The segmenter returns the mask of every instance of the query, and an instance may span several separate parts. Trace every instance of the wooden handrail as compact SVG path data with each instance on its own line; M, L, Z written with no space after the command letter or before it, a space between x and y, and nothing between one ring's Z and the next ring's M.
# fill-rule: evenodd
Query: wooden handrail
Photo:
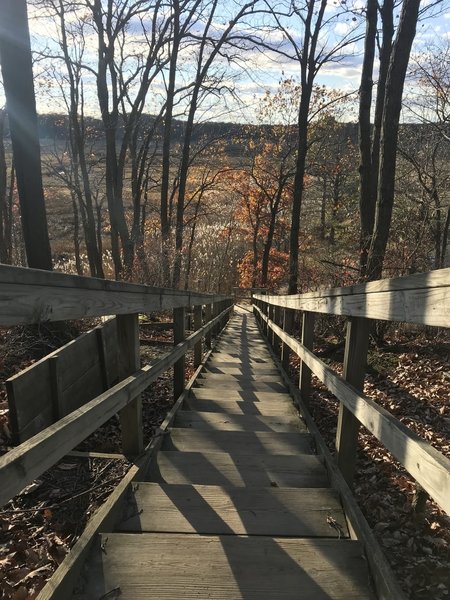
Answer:
M306 373L306 383L311 372L315 374L340 401L336 440L338 466L349 485L353 478L356 459L358 427L361 423L394 455L437 503L450 514L450 461L388 412L362 393L367 347L370 319L397 321L433 326L450 327L450 267L428 273L378 281L342 288L335 288L290 296L254 295L254 309L269 340L275 336L285 347L293 350L301 359L301 373ZM272 320L273 307L285 308L285 323L289 324L289 311L298 310L303 312L303 320L314 317L314 313L349 316L344 365L344 377L340 377L312 353L312 331L308 344L301 343ZM304 403L308 401L308 388L301 377L301 392Z
M309 368L346 407L397 459L443 509L450 514L450 460L435 449L374 401L358 391L318 358L300 342L286 333L272 321L265 316L260 309L256 307L259 316L267 323L268 327L304 361Z
M335 288L302 294L280 296L255 294L253 298L274 306L310 312L314 312L420 324L434 326L450 327L450 267L423 274L419 274L398 278L382 280L343 288Z
M172 351L152 364L144 367L99 396L55 423L0 458L0 476L2 483L0 487L0 507L42 473L53 465L116 413L128 405L158 377L165 371L172 366L208 332L222 322L232 308L231 304L214 318L182 342L176 345Z
M96 316L143 313L218 302L227 298L226 296L168 289L117 281L71 275L54 272L0 265L0 326L8 326L52 321L69 320Z

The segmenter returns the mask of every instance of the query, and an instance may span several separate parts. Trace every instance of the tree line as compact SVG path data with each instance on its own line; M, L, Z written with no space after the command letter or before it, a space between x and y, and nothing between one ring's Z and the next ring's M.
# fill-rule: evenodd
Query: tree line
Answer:
M175 287L218 286L219 274L231 286L239 280L250 285L284 286L295 294L314 273L313 259L324 267L321 277L361 280L379 279L385 269L426 269L432 244L434 256L428 268L445 266L450 216L446 169L449 135L447 128L448 48L428 49L410 59L416 28L423 12L439 11L439 3L421 9L419 0L368 2L363 8L343 1L330 6L327 0L222 2L195 0L31 0L27 8L49 28L48 42L35 44L32 65L25 0L6 2L3 10L12 36L0 35L0 55L7 110L0 112L0 261L13 262L16 186L18 193L28 266L52 267L42 179L55 181L72 216L72 235L76 272L138 280ZM278 89L268 92L257 105L253 126L212 126L207 120L230 102L239 103L238 78L248 71L251 58L267 54L295 65L296 77L282 77ZM340 62L361 39L365 43L359 92L352 95L318 85L320 71ZM53 95L66 112L53 118L52 138L40 156L31 69L40 74L35 93ZM392 220L400 228L401 204L418 221L417 231L391 268L385 252L396 254L390 236ZM424 126L399 126L406 76L410 76L422 92L408 100L408 109ZM6 115L15 159L9 160L5 141ZM344 124L355 104L359 107L356 125ZM92 119L93 106L100 117Z

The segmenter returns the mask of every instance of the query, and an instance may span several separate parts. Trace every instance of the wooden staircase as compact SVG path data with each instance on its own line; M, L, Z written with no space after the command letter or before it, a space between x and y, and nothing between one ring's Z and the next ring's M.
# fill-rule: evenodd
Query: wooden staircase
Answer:
M365 557L359 541L351 540L337 491L329 487L327 472L319 456L315 454L314 438L306 429L289 396L251 313L242 309L233 317L181 410L177 414L174 426L166 437L145 481L132 484L123 515L114 533L100 534L75 597L81 598L160 599L322 599L360 600L374 598Z

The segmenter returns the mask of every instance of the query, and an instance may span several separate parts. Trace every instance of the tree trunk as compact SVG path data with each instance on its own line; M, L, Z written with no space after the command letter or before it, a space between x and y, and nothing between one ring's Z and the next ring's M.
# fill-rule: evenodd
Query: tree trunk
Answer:
M372 183L371 128L370 115L372 102L373 72L377 26L377 0L368 0L366 15L366 26L364 55L359 96L359 117L358 121L359 133L360 164L359 169L360 182L359 197L361 230L360 231L360 264L361 274L364 275L366 266L369 247L373 229L375 204L372 194Z
M26 3L26 0L3 0L2 5L2 24L0 28L0 51L4 89L7 103L10 131L14 157L27 261L29 267L52 270L52 260L48 232L41 169L41 162L36 107L33 82L32 62Z
M367 273L370 280L379 279L381 276L390 228L393 207L399 120L402 102L404 84L412 43L415 36L420 0L405 0L402 7L402 11L397 35L392 54L386 85L385 101L383 118L380 159L379 182L374 230L367 267Z

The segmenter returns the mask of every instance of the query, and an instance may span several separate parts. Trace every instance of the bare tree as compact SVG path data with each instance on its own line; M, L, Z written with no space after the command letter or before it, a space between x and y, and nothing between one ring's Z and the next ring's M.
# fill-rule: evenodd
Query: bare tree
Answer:
M22 223L28 266L48 270L52 270L52 260L48 232L41 170L40 151L34 90L30 41L26 2L25 0L5 0L2 4L2 25L0 29L0 55L4 88L7 104L10 131L14 157L21 212Z

